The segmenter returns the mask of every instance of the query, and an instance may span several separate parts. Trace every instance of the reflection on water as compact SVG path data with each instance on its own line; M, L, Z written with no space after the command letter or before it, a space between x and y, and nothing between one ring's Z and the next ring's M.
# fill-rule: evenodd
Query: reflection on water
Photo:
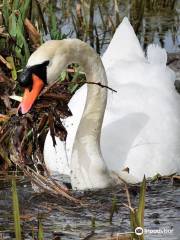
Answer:
M176 52L180 51L180 0L163 0L159 1L149 0L150 1L142 0L119 0L111 1L105 0L103 1L99 0L95 1L93 7L90 3L94 1L73 1L69 0L68 1L56 0L57 15L59 20L59 29L64 33L71 37L77 37L82 39L85 41L89 40L92 45L97 48L104 49L110 40L116 27L121 21L124 16L128 16L138 36L143 47L152 42L160 44L166 48L168 52Z

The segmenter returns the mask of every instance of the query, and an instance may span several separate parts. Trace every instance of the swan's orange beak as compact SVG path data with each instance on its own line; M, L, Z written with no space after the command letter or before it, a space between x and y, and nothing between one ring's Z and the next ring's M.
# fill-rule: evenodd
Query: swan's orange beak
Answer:
M39 95L45 84L44 84L43 80L40 79L37 75L33 74L32 77L33 84L32 87L31 91L27 88L25 88L25 89L22 101L19 106L18 108L18 112L22 114L24 114L28 112L31 108L36 99Z

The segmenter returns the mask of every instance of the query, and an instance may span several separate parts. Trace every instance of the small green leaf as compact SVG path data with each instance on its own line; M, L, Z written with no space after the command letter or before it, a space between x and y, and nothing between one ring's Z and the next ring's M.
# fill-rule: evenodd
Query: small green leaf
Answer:
M66 79L67 73L65 69L61 74L60 77L60 81L64 81Z
M16 36L16 29L17 19L14 13L12 13L9 17L9 27L8 27L10 35L12 35L10 36L15 38Z
M13 80L17 80L17 73L14 62L14 58L11 56L7 57L6 58L7 62L10 63L10 64L12 68L11 72L12 78Z
M28 60L28 59L30 55L29 48L27 43L24 37L20 27L21 26L17 25L17 43L18 47L15 49L19 48L23 48L23 49L25 53L24 58L25 56L25 62L20 63L24 66Z
M21 17L23 23L24 21L27 16L27 12L28 12L31 1L32 0L26 0L22 2L20 9Z
M2 10L5 23L6 27L8 27L9 17L10 13L9 8L10 10L9 5L9 4L7 0L3 0L3 6Z
M78 88L80 84L76 83L77 80L80 75L80 73L78 69L77 70L74 75L71 83L69 86L69 91L72 93L74 93Z
M72 94L78 89L79 85L80 84L74 83L72 83L71 85L70 83L69 90Z
M20 9L19 8L19 5L20 1L18 0L13 0L13 6L12 7L13 11L16 10Z

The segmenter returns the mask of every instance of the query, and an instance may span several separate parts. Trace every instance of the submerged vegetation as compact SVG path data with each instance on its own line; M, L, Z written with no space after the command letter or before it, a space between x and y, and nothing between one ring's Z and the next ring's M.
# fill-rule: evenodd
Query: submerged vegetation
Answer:
M41 166L37 160L42 154L42 144L39 140L43 140L48 129L47 126L51 127L54 123L52 121L52 113L56 116L60 113L63 117L71 114L66 107L69 100L72 95L83 81L85 81L85 77L77 65L70 66L67 71L62 73L60 77L61 86L58 82L54 89L61 88L62 92L58 99L55 91L47 89L47 90L37 103L36 107L43 111L43 105L47 106L46 100L50 97L54 96L54 103L56 107L53 113L50 108L48 116L45 114L39 115L38 122L33 114L25 119L14 119L9 126L9 120L16 114L17 103L9 99L9 95L16 93L21 93L17 80L19 74L26 65L28 59L31 53L46 40L51 39L62 39L68 37L76 37L88 42L95 48L98 53L101 53L109 42L116 28L121 21L124 15L129 15L134 28L143 46L145 47L150 38L154 39L158 31L159 37L159 42L163 45L162 31L166 31L168 20L162 23L155 23L154 29L151 29L151 34L147 31L153 20L148 16L152 12L158 16L163 16L165 10L172 18L169 24L175 23L171 29L174 48L178 48L177 40L179 17L176 8L179 2L175 0L161 1L132 0L130 7L126 1L113 0L115 1L102 0L76 1L71 0L63 1L48 1L28 0L24 1L18 0L3 0L0 4L0 165L1 173L3 177L9 176L13 170L12 183L12 197L14 224L14 231L17 240L23 239L23 232L21 216L21 205L19 204L14 173L17 176L23 173L31 178L31 182L48 187L43 190L50 192L52 198L57 196L62 195L72 201L72 210L75 204L80 208L90 207L87 202L83 203L83 197L76 195L70 196L73 194L62 186L58 187L56 184L48 182L44 175L41 175L42 170L46 173L46 169ZM133 233L137 227L144 227L145 194L146 186L145 178L140 188L139 202L136 209L131 202L127 184L122 190L126 193L126 199L124 205L129 213L129 221L131 225L132 234L113 236L109 239L137 239L144 240L144 235L138 236ZM45 232L41 215L39 215L37 221L36 229L34 224L31 231L32 239L45 239ZM109 222L113 225L113 218L119 210L116 195L113 196L109 213ZM66 132L60 121L56 119L55 129L60 138L65 138ZM23 121L25 129L18 128L17 135L9 132L13 124L17 124L18 121ZM91 220L92 232L86 239L93 239L97 225L96 220L96 216L92 216ZM18 148L21 148L21 155L16 156ZM31 163L30 158L33 154L35 161ZM33 130L32 124L35 120L37 124ZM122 9L126 9L127 13L122 14ZM58 104L64 102L63 108ZM12 155L20 162L14 161ZM67 200L63 199L64 203L68 204ZM143 31L143 36L139 33ZM13 138L14 142L10 142ZM6 149L10 149L8 153Z

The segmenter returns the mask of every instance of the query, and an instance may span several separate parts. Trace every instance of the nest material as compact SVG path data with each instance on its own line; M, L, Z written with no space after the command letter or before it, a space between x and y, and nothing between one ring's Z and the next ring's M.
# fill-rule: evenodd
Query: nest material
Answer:
M44 164L43 151L44 143L48 130L50 130L54 146L56 145L55 136L60 138L62 141L66 141L67 132L62 123L61 119L72 115L67 105L72 95L67 90L67 85L58 82L50 88L44 90L32 109L28 114L20 116L16 116L17 108L17 103L13 103L13 101L9 99L9 95L12 94L14 86L8 78L2 73L5 78L2 79L0 74L1 91L0 100L1 104L0 127L0 161L4 163L0 165L2 170L15 166L24 172L24 174L30 177L32 182L42 189L54 194L59 194L69 199L77 202L78 201L67 193L67 188L51 179L50 175Z
M0 67L0 120L4 119L3 118L3 113L4 115L11 111L12 110L9 98L9 96L12 92L15 86L15 81L13 81L5 75L4 71L1 69L1 65Z
M60 120L72 115L70 110L68 107L68 103L72 95L68 89L74 85L77 87L82 85L85 83L92 84L96 84L100 87L105 87L113 91L114 90L100 83L86 82L84 73L80 74L78 80L77 76L75 82L73 77L77 75L73 69L68 69L69 76L62 83L58 82L44 89L39 98L35 103L31 111L27 114L21 116L17 116L17 110L18 104L9 99L9 95L12 95L17 88L17 85L14 80L12 85L11 80L3 75L4 79L1 85L3 96L0 100L0 104L2 102L4 107L0 106L1 115L0 116L0 162L4 162L0 166L0 170L4 170L12 166L18 167L25 175L30 177L32 182L42 189L54 194L59 194L69 199L77 202L78 201L67 193L68 189L51 178L44 163L43 151L45 139L48 131L50 131L54 147L56 143L55 137L59 137L61 141L66 141L67 132ZM4 90L2 88L4 83Z

